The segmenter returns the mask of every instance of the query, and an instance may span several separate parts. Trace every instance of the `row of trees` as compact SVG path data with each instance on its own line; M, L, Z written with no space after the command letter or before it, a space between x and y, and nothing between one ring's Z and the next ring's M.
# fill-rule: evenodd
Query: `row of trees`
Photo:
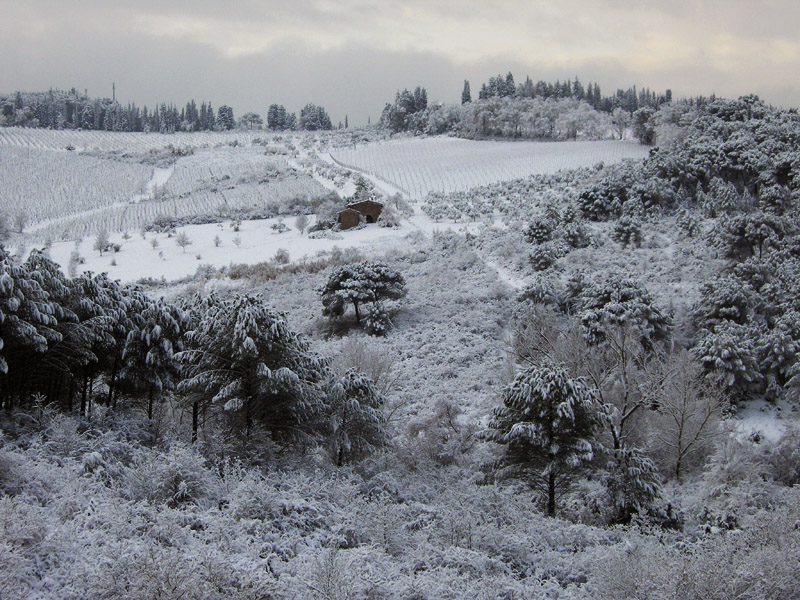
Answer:
M229 130L238 126L231 106L223 105L215 111L210 102L202 102L199 106L193 99L182 108L170 103L162 103L151 109L146 106L140 108L131 103L123 105L115 100L106 98L91 98L73 88L68 92L53 90L42 93L29 93L17 92L11 95L0 96L0 125L71 129L173 133L177 131L196 131ZM312 104L306 105L301 111L299 121L295 113L288 113L282 105L273 104L268 109L267 126L273 130L296 129L316 130L332 128L330 119L323 108ZM260 128L264 121L258 113L248 112L237 123L244 128Z
M472 138L501 137L548 140L589 139L601 139L607 136L613 125L613 119L606 114L598 111L585 102L569 98L531 98L496 96L484 100L457 105L434 104L421 109L413 101L413 95L406 91L398 95L394 103L385 107L380 124L394 132L405 131L430 134L450 134Z
M618 107L630 113L644 107L655 108L672 100L671 90L667 90L661 95L647 88L642 88L637 92L636 85L624 90L618 88L613 96L603 96L597 83L590 83L585 87L576 76L573 81L568 79L562 81L558 80L554 83L541 80L534 83L528 75L523 83L516 84L512 73L508 72L505 76L499 75L491 78L481 86L478 97L479 101L497 97L540 98L570 98L580 101L584 101L597 110L610 113ZM472 101L469 82L465 80L461 98L464 104Z
M202 421L225 413L231 425L248 436L256 427L278 442L307 444L324 439L338 465L384 443L383 418L378 410L384 400L371 380L357 371L332 372L327 359L315 353L305 339L290 328L284 315L268 308L263 298L257 295L205 296L173 304L151 299L135 286L123 286L105 276L87 272L70 279L44 253L34 250L23 264L17 264L0 246L0 401L7 410L36 402L55 404L68 411L78 408L82 416L90 417L94 402L113 406L124 401L143 405L151 419L164 395L175 394L192 415L192 436L195 440ZM366 265L374 272L386 273L382 265ZM384 295L379 291L366 300L377 301Z
M2 124L29 127L42 127L58 129L79 129L90 130L156 132L169 133L177 131L202 131L220 129L231 129L236 125L231 107L223 105L216 112L210 103L203 102L198 106L193 99L180 109L172 103L161 103L150 109L146 106L141 108L131 103L125 105L108 98L91 98L85 93L79 93L74 88L68 92L53 90L43 93L27 93L17 92L12 95L0 96L0 112Z

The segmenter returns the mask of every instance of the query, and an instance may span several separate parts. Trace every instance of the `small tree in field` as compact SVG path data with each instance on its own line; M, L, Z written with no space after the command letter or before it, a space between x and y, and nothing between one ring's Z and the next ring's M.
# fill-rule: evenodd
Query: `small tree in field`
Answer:
M22 211L19 211L14 214L13 219L13 226L15 233L22 234L24 230L28 223L28 216L26 212Z
M489 427L481 437L506 447L505 455L495 463L495 478L518 478L547 497L547 516L554 516L556 511L556 497L568 490L575 479L588 468L586 464L593 460L596 446L595 438L600 432L606 420L606 413L595 392L580 379L570 378L567 370L560 366L534 366L518 374L513 382L503 391L503 406L495 408Z
M192 244L192 242L188 236L185 232L180 232L176 238L176 244L181 247L184 253L187 246Z
M367 303L376 303L386 299L399 299L405 295L405 281L401 274L383 263L375 262L364 262L355 264L346 265L336 268L331 274L326 285L319 290L323 305L323 315L333 318L337 318L343 316L349 304L353 304L357 323L361 322L359 307Z
M110 244L107 231L104 229L98 233L93 248L99 252L102 257L103 251L107 250Z
M302 234L307 226L309 221L308 216L303 214L298 216L295 221L295 225L299 232Z

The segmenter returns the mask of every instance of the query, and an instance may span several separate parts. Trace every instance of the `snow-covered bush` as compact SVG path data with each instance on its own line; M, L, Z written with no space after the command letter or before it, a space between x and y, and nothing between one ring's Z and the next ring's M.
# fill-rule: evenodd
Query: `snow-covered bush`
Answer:
M563 239L569 247L577 249L589 247L591 240L591 236L589 230L584 222L579 219L575 219L564 224L561 229L561 234Z
M391 228L399 227L400 223L400 216L393 207L386 205L382 210L380 216L378 217L377 224L382 227Z
M642 238L642 223L638 218L626 215L622 215L616 222L610 235L612 239L620 244L624 247L628 247L637 248L641 246Z
M529 261L532 267L536 271L546 271L552 267L562 255L560 246L551 242L536 245L529 253Z
M166 504L174 507L192 503L205 508L216 502L219 497L219 486L213 471L207 468L203 457L195 450L179 444L174 444L167 453L141 449L134 455L131 465L124 470L125 493L133 500L148 502L154 504Z
M529 243L539 245L551 240L552 239L555 228L552 222L548 219L544 217L539 217L531 220L524 231L525 240Z
M700 219L695 212L685 209L681 209L677 212L676 219L676 223L681 232L688 238L695 238L702 230L702 224Z
M386 336L392 328L392 321L386 309L380 304L376 303L369 307L364 317L364 328L370 335L381 336Z

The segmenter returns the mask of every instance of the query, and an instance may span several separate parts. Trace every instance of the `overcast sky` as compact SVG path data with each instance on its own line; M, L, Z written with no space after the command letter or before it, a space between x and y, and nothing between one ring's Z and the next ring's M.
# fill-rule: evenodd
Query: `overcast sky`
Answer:
M604 94L636 84L660 91L670 87L675 96L715 94L730 97L754 92L770 103L788 107L800 107L800 2L796 0L553 0L293 0L0 0L0 93L46 90L51 87L87 89L91 96L110 96L115 81L118 100L143 105L167 100L182 104L192 98L233 106L237 117L250 110L265 114L269 103L279 103L296 112L306 101L324 105L335 123L348 114L353 125L376 119L398 88L427 87L429 100L458 102L464 79L470 80L474 93L491 76L511 70L519 83L528 74L536 81L579 77L583 82L598 81Z

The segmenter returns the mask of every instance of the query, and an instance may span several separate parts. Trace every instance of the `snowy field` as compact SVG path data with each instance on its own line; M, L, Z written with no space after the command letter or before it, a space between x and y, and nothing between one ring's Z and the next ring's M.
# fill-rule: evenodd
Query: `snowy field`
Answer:
M178 132L173 134L121 132L59 130L37 128L1 127L0 132L0 147L14 146L50 150L64 151L69 147L77 151L92 150L142 152L164 148L168 146L179 147L213 147L217 145L234 143L248 145L255 140L263 140L273 136L269 132L256 131L194 132L190 133Z
M137 231L126 241L120 233L109 234L109 241L120 246L119 252L104 252L102 256L94 249L95 237L87 237L78 242L67 241L54 243L50 250L51 257L66 269L74 251L83 260L76 265L77 271L108 272L113 278L128 282L146 278L163 279L172 281L193 275L200 265L210 265L216 268L237 264L253 264L272 260L279 250L285 250L292 262L338 249L354 248L369 254L381 254L393 248L403 248L408 246L407 236L419 230L429 234L436 230L459 229L458 225L436 224L424 215L417 214L398 228L384 228L374 225L361 229L334 234L327 238L315 239L299 232L294 223L294 218L243 221L238 232L233 230L230 222L214 224L192 225L177 228L176 234L148 232L143 235ZM186 233L191 243L184 249L176 244L176 238L179 233ZM290 229L280 234L271 227L281 222ZM308 221L314 223L313 214ZM219 246L214 242L218 236Z
M0 195L6 212L22 211L27 215L29 224L101 208L108 208L126 202L143 187L150 178L153 169L144 165L100 159L68 152L59 152L22 147L2 147L0 151Z
M600 162L610 164L629 158L644 158L650 149L635 142L618 141L534 142L478 141L447 137L431 137L374 143L334 150L330 156L341 165L370 174L395 186L411 199L420 200L430 192L447 192L462 191L475 187L534 175L555 173L559 170L592 166Z
M282 157L266 153L261 146L199 149L168 167L154 167L127 160L112 160L76 153L20 147L0 148L0 198L8 202L2 209L11 216L24 212L30 244L40 244L48 240L73 240L94 235L104 229L110 232L136 232L159 218L180 218L211 214L221 210L280 210L281 205L299 196L305 198L324 193L325 188L308 174L297 171Z

